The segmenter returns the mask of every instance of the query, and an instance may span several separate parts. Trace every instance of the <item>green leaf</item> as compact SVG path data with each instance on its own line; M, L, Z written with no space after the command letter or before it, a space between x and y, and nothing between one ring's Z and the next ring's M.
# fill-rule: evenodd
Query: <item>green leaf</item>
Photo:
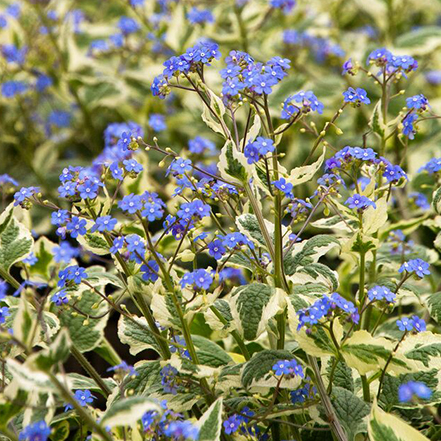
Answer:
M37 391L43 393L47 392L54 393L58 391L56 387L51 382L46 374L32 369L32 368L25 363L22 364L13 359L7 359L6 363L10 374L11 374L13 379L17 382L17 386L22 390L33 392ZM64 381L63 380L60 376L60 381Z
M17 262L22 260L28 256L31 252L33 243L33 239L30 231L13 216L14 209L12 203L0 216L0 269L6 272L9 272L10 267Z
M160 372L162 368L159 361L143 361L138 363L134 366L138 374L136 377L130 379L127 383L125 387L127 391L133 391L133 395L147 395L149 391L153 388L161 387L161 377Z
M376 104L373 111L371 118L369 122L369 125L374 133L376 133L381 139L385 136L386 127L383 121L383 116L381 104L382 104L381 98Z
M155 402L147 397L139 396L135 396L114 402L104 414L101 421L101 425L110 427L121 426L130 426L137 423L147 411L155 411L161 414L162 410L161 407Z
M283 302L283 298L280 291L270 286L259 283L253 283L236 289L232 295L230 303L231 313L237 329L241 336L248 340L254 340L265 331L268 322L270 318L281 312Z
M401 344L397 352L397 355L403 356L407 363L413 367L412 371L427 370L430 368L441 368L441 335L428 331L408 336Z
M246 183L252 174L252 169L243 153L237 151L232 142L228 140L222 148L219 159L218 168L222 177L233 182L241 184Z
M361 375L365 375L370 372L383 368L393 349L393 342L384 338L374 338L366 330L361 330L355 332L345 343L341 349L341 352L348 366L357 369ZM393 357L389 365L391 369L397 368L403 370L407 370L407 364L401 359L397 357Z
M79 298L76 303L76 307L85 314L95 317L101 318L91 318L85 323L86 317L81 314L75 316L71 314L60 314L60 321L62 326L68 328L70 337L73 342L80 352L86 352L94 349L99 346L104 336L104 329L107 323L108 318L108 314L104 314L108 311L107 303L103 301L101 297L86 286L74 294ZM97 286L96 289L102 291L102 286ZM96 309L92 306L96 304L100 304Z
M344 361L339 360L334 371L333 382L333 386L335 386L346 389L351 392L354 392L354 381L352 369L348 367ZM332 358L328 361L327 370L327 374L330 375L331 368L336 358Z
M254 214L244 214L236 217L236 224L240 232L243 234L255 244L258 246L262 246L266 248L266 244L257 219ZM268 226L269 226L268 230L270 231L274 230L274 225L267 221Z
M50 440L53 441L62 441L66 440L69 436L70 432L70 428L69 423L67 420L63 420L56 424L51 426L51 431Z
M195 346L199 361L201 365L205 365L213 367L218 367L226 365L232 361L231 357L217 344L206 338L195 334L192 338Z
M287 275L293 275L299 267L305 267L312 263L317 263L319 259L329 251L340 246L338 239L330 235L318 235L294 245L291 253L286 256L284 260L285 270Z
M369 418L368 427L369 439L372 441L430 441L425 436L399 418L387 413L380 409L375 401L372 407L372 410Z
M33 356L28 358L29 362L34 363L37 368L47 372L51 367L57 363L66 361L70 354L71 342L69 335L66 329L62 329L54 341L50 344L49 348L43 350L39 352Z
M81 390L88 389L94 392L103 393L99 387L93 379L77 373L68 373L67 376L70 386L72 390L81 389ZM110 390L114 389L117 385L113 378L103 378L104 382Z
M434 209L437 214L441 214L441 187L440 187L433 192L432 201L432 205Z
M441 292L437 292L430 295L427 300L427 304L430 315L438 324L441 324Z
M226 131L227 129L225 123L223 123L223 117L225 113L225 107L222 101L216 94L206 87L205 88L205 92L209 95L210 99L210 106L213 111L212 113L208 107L204 105L202 116L202 119L213 131L225 136L224 127Z
M43 236L38 239L35 243L34 248L34 255L38 260L34 265L30 266L28 270L30 275L30 279L34 281L40 281L45 282L49 281L51 277L51 273L54 269L56 264L53 259L53 255L52 250L56 245L55 243Z
M345 430L349 441L353 441L358 433L362 432L366 432L366 418L370 412L370 405L366 403L355 395L350 391L344 388L338 387L333 387L331 400L337 417Z
M286 180L294 186L296 186L306 182L310 181L320 168L322 166L326 153L326 149L327 148L323 147L323 151L319 158L313 164L305 166L298 167L293 169L287 177Z
M23 343L26 347L30 348L35 343L35 339L39 337L39 333L37 330L39 327L39 323L36 319L35 314L31 314L32 307L28 302L25 296L21 296L19 306L17 311L13 320L13 333L16 338Z
M77 238L78 242L87 250L99 256L110 254L108 242L98 233L88 233L83 236L79 235Z
M242 384L247 389L254 387L273 387L277 384L277 380L272 371L272 366L279 360L289 359L288 360L294 359L294 357L289 351L283 350L264 350L253 355L253 356L244 366L241 377ZM301 380L300 377L296 377L292 380L287 381L282 380L280 387L297 387Z
M12 399L9 397L7 400L4 396L0 397L0 413L1 417L0 422L0 428L6 427L11 419L18 414L23 410L23 403L26 402L27 393L24 391L18 391L17 395Z
M148 327L147 320L143 317L132 317L140 325L137 325L131 320L124 316L121 316L118 322L118 335L122 343L128 344L130 348L129 351L132 355L136 355L140 352L146 349L152 349L159 353L161 353L152 332Z
M428 54L436 50L441 44L441 29L437 26L425 26L415 30L413 30L398 37L395 42L397 47L401 48L405 48L412 52L412 55L423 55Z
M219 441L221 436L222 424L222 416L223 402L221 397L214 402L202 416L200 420L198 421L199 433L198 441Z

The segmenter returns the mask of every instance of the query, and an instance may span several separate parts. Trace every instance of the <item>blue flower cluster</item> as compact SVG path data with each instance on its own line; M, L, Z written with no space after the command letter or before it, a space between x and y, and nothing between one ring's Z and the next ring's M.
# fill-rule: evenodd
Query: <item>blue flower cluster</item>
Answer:
M410 318L406 317L397 320L396 323L399 329L399 330L407 332L413 331L416 332L421 332L426 331L426 324L424 320L419 318L419 317L415 315Z
M302 113L306 114L312 111L316 111L322 115L324 107L323 103L319 101L313 92L309 90L305 91L301 90L295 94L290 96L284 100L282 109L281 114L281 118L288 120Z
M417 259L412 259L402 264L398 271L401 273L405 272L409 274L414 274L420 278L422 278L426 275L430 275L429 267L429 263L428 263L418 257Z
M416 381L408 381L408 382L399 386L398 393L398 397L400 402L408 402L413 401L415 397L420 398L424 400L430 399L433 393L432 391L425 383Z
M380 301L384 300L389 303L393 303L395 302L396 294L392 292L388 287L376 285L367 292L368 298L371 302L376 301Z
M213 278L212 274L208 271L204 269L199 269L192 272L185 273L180 282L182 288L190 286L196 291L203 290L208 290L213 282Z
M352 209L356 209L360 212L368 208L368 207L372 207L376 210L376 204L368 198L366 196L360 195L355 193L354 195L348 198L345 202L345 204L349 206L348 207Z
M328 39L309 34L307 31L301 31L294 29L288 29L283 32L283 42L287 45L292 46L296 46L296 49L302 48L306 48L313 53L317 62L322 63L329 60L341 59L345 54L344 50L339 45L334 43Z
M254 439L258 439L260 441L267 441L269 437L265 434L262 434L257 424L250 425L250 418L256 414L246 406L238 413L233 414L227 419L223 422L223 426L224 430L227 435L231 435L239 430L241 434L248 438Z
M190 48L183 54L179 56L173 56L164 63L165 68L162 74L156 77L153 81L151 88L153 95L164 99L171 91L169 81L172 77L176 77L182 74L187 75L191 72L201 72L202 67L205 65L209 65L215 59L220 59L220 54L217 44L210 42L206 42L202 43L199 43L195 46Z
M304 326L311 327L319 323L319 320L326 317L330 318L333 313L338 314L349 314L349 319L354 323L359 323L359 315L358 310L352 302L344 298L337 293L333 293L331 297L325 296L316 301L309 307L296 311L299 318L298 331Z
M225 60L227 67L221 70L220 74L224 80L223 84L222 93L224 101L227 102L250 95L258 96L271 94L274 86L276 85L285 77L290 66L290 60L275 56L265 63L257 62L248 54L240 51L231 51L229 55Z
M295 358L290 360L279 360L273 365L272 370L276 376L292 377L297 376L304 377L304 373L303 368Z
M51 433L51 429L44 420L42 420L30 424L23 429L19 435L19 441L46 441Z
M85 389L87 390L76 390L74 396L76 401L77 401L80 406L85 407L89 404L93 403L94 399L96 399L89 390ZM72 404L68 402L65 406L65 412L74 408Z
M246 145L244 150L244 154L247 159L248 164L252 164L257 162L267 154L274 152L275 148L273 141L271 139L265 138L259 136L254 142L250 142Z

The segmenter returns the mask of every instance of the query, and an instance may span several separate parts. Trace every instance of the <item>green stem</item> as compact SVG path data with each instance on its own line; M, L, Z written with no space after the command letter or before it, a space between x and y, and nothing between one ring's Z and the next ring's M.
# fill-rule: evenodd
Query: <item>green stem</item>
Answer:
M4 435L12 441L19 441L19 439L17 435L12 431L10 430L5 426L1 428L0 429L0 433L4 434Z
M231 334L235 340L241 351L244 358L248 361L251 357L247 348L243 340L235 329L231 333ZM211 310L221 322L225 325L229 324L228 323L227 321L217 309L214 305L211 305L210 308Z
M53 373L47 373L51 381L57 388L65 401L70 403L78 413L80 417L84 419L87 424L98 433L103 440L108 441L113 441L112 436L99 424L95 420L85 408L81 406L74 396L71 393L58 379Z
M0 268L0 276L6 281L13 287L16 289L17 289L20 287L20 283L12 276L7 272Z
M74 344L71 345L71 351L73 355L85 370L92 378L101 390L106 399L111 394L111 390L107 386L99 374L87 359L78 349Z

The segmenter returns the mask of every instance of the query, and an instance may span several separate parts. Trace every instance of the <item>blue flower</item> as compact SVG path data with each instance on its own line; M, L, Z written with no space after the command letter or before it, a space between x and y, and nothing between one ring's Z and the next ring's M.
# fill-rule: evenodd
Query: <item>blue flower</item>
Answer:
M195 7L194 7L188 12L187 17L188 19L191 24L209 23L213 23L214 19L213 15L210 10L204 9L199 9Z
M146 281L150 281L155 282L158 278L159 265L155 260L151 260L147 262L147 264L148 265L144 264L141 266L142 275L142 279Z
M242 421L239 415L235 414L223 422L223 424L224 430L227 435L230 435L238 430L240 425L242 424Z
M136 376L139 374L138 373L135 368L124 361L123 361L119 364L114 366L107 369L108 372L122 371L127 373L132 376Z
M58 286L61 287L65 286L67 282L72 282L75 284L80 284L82 280L88 277L85 269L77 265L73 265L59 271L59 277Z
M256 147L259 152L259 154L263 156L265 154L273 152L275 148L273 140L266 138L261 137L257 137L257 138L253 143L254 147Z
M425 400L430 399L432 395L432 391L425 383L421 382L414 381L410 381L406 383L399 386L398 393L398 397L400 402L409 402L413 400L414 396Z
M21 81L17 81L11 80L13 81L7 81L2 84L1 89L2 95L6 98L12 98L16 96L16 95L20 95L26 92L28 88L27 84Z
M131 172L136 174L140 173L143 169L143 166L134 159L128 159L123 161L124 167L127 170L125 171Z
M275 7L273 8L281 9L286 14L292 11L292 10L296 4L296 0L269 0L270 6Z
M77 189L79 191L81 199L94 199L97 197L99 188L98 184L93 181L89 179L87 179L84 183L78 186Z
M211 141L207 139L200 136L197 136L193 139L189 140L188 145L190 152L197 154L201 154L205 151L207 150L211 152L215 151L216 148L214 143Z
M180 208L177 214L182 220L187 221L194 219L194 218L199 219L210 216L210 210L211 212L210 206L204 203L201 200L197 199L193 201L188 203L183 203Z
M199 269L190 273L186 273L181 280L180 284L182 288L192 284L194 288L197 288L207 290L209 289L213 281L213 276L207 270L203 269Z
M122 211L127 212L130 214L134 214L138 211L142 210L143 206L141 196L133 194L131 194L124 196L122 200L118 202L118 206L120 207Z
M355 71L354 70L354 66L352 62L352 58L350 58L343 64L342 69L342 75L343 75L347 73L351 75L354 75Z
M8 288L8 285L4 280L0 280L0 300L3 300L6 296Z
M164 116L160 114L151 114L148 123L153 130L153 131L158 132L164 131L167 127Z
M423 193L415 192L410 192L408 198L413 201L416 206L424 210L426 210L430 209L430 203L429 203L427 198Z
M407 178L407 176L403 169L398 165L393 165L389 163L390 164L387 164L385 169L383 173L383 175L389 183L397 182L402 178L408 179Z
M34 195L40 191L38 187L22 187L21 189L14 194L14 205L16 206L28 200Z
M152 222L156 219L161 219L163 215L164 212L161 205L159 203L155 202L149 202L144 204L144 208L141 214L144 217L150 222Z
M331 296L331 299L334 304L345 312L348 313L352 314L356 312L357 312L357 308L355 306L351 301L347 300L341 296L337 293L333 293Z
M123 248L124 244L124 237L117 237L113 240L113 244L112 247L108 250L113 254L114 254L121 250Z
M247 245L252 249L254 249L254 244L250 241L248 239L244 234L237 232L235 233L230 233L226 235L222 238L222 242L225 247L231 249L242 246L243 245Z
M69 214L67 210L59 209L61 210L54 211L51 215L51 221L52 225L54 225L58 226L63 225L67 222L69 218Z
M60 306L64 304L67 304L69 300L68 300L66 291L63 289L54 294L51 298L51 302L55 303L58 306Z
M399 330L404 331L411 331L414 329L412 320L406 317L401 318L403 319L399 319L396 321L397 327L398 325Z
M112 231L115 227L117 223L117 219L113 218L109 215L104 215L106 216L101 216L97 218L95 223L92 227L90 231L93 232L97 231L101 232L108 231Z
M413 113L409 113L402 121L403 127L402 133L410 139L413 140L416 133L416 130L413 124L418 117L419 116Z
M309 113L311 111L316 111L320 114L323 114L324 105L320 102L312 91L304 91L302 90L297 93L289 97L284 101L281 116L284 119L289 119L294 116L299 112L305 113ZM297 103L301 105L301 107L294 105L293 102Z
M348 103L352 103L357 106L359 106L362 104L370 104L370 101L368 97L367 98L367 93L364 89L358 88L355 90L351 87L349 87L347 91L343 92L344 100L344 102Z
M163 387L164 392L173 394L174 396L177 392L176 381L176 377L178 373L177 369L172 366L168 364L161 369L160 373L161 379L161 383Z
M38 259L34 254L32 251L29 256L22 260L22 262L31 266L36 265L34 264L38 262Z
M143 257L145 253L145 245L140 236L136 234L133 234L126 236L126 245L129 252L141 255Z
M409 109L421 110L425 110L427 108L428 104L428 100L423 94L419 94L412 97L407 98L406 100L406 104Z
M371 206L375 208L376 208L376 204L365 196L360 195L358 194L354 194L353 196L348 198L345 203L350 208L359 210L363 210Z
M132 18L123 16L124 17L121 17L118 23L118 27L124 35L128 35L128 34L136 32L140 29L140 25Z
M280 178L279 180L275 181L272 182L272 184L288 198L293 198L293 192L292 194L293 185L285 180L284 178Z
M86 407L87 405L92 403L96 397L91 394L90 390L85 389L87 390L77 390L74 395L74 396L76 400L82 407ZM65 411L69 410L73 408L72 404L69 403L65 405Z
M168 169L169 172L172 171L176 172L179 175L181 175L192 170L192 164L191 160L180 158L176 158L170 165Z
M123 180L123 169L119 167L119 166L118 162L114 162L110 165L109 170L111 171L112 175L113 178L119 180Z
M5 322L5 318L8 316L10 316L9 308L5 306L4 307L0 307L0 324L6 323Z
M244 151L244 155L247 159L247 163L250 164L256 163L260 158L259 150L255 147L254 143L248 143L245 147Z
M42 420L31 424L25 427L19 435L19 441L26 441L24 440L33 441L46 441L51 433L51 429L47 426L46 421Z
M441 170L441 158L432 158L429 162L418 170L418 172L425 171L426 171L430 174L433 174Z
M415 273L418 277L422 278L426 275L430 275L429 267L429 263L426 262L421 259L417 258L418 259L412 259L402 264L398 271L400 273L406 271L409 273Z
M223 245L221 240L217 239L207 245L208 246L209 254L217 260L221 259L224 254L225 254L226 250Z
M199 428L190 421L175 420L165 425L164 430L164 435L169 439L179 440L184 439L182 440L196 441L199 436Z
M368 297L370 301L379 300L385 300L390 303L393 303L395 300L396 294L392 292L388 287L382 286L377 285L369 290L368 293Z
M79 234L80 235L85 235L87 232L86 226L87 222L85 219L81 219L77 216L73 216L71 220L66 226L67 230L69 231L72 238L77 238Z

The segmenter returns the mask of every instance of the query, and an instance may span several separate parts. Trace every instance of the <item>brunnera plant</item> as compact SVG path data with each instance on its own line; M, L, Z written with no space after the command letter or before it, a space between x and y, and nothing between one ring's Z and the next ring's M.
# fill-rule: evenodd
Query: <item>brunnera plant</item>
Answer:
M394 114L390 110L404 95L394 88L399 81L410 81L418 67L417 59L381 48L370 53L367 62L349 59L343 66L343 74L379 89L377 103L361 88L351 86L341 92L341 104L321 128L313 120L325 107L312 90L293 91L282 103L273 101L273 91L289 75L290 60L279 57L259 61L241 50L230 51L219 74L223 84L218 88L205 79L214 75L221 56L217 43L205 40L164 62L164 72L153 80L152 93L160 99L172 93L189 94L203 104L202 119L223 144L215 164L205 161L215 150L212 142L199 136L192 141L188 152L179 152L146 135L135 122L112 124L105 132L106 148L88 167L72 164L61 171L57 198L48 199L38 187L22 187L0 216L0 312L2 356L1 365L0 432L10 440L82 439L127 440L304 440L319 439L389 441L440 440L441 426L437 412L440 399L441 337L437 328L441 315L435 265L439 262L436 250L419 242L418 229L424 226L439 233L441 159L433 158L414 176L407 173L407 153L419 128L437 118L424 94L406 97L406 107ZM369 123L359 135L359 146L332 146L326 136L348 112L370 111ZM299 129L315 138L302 165L288 170L284 165L285 135ZM122 359L103 334L110 316L118 317L118 337L134 356L149 348L157 354L156 359L140 359L132 366ZM60 242L32 232L31 206L44 208ZM96 350L111 366L109 376L103 379L85 354ZM72 354L88 374L67 373L63 365ZM314 190L307 198L296 197L313 182ZM94 405L99 395L105 399L104 409ZM406 191L413 179L419 194ZM392 140L398 151L389 151Z

